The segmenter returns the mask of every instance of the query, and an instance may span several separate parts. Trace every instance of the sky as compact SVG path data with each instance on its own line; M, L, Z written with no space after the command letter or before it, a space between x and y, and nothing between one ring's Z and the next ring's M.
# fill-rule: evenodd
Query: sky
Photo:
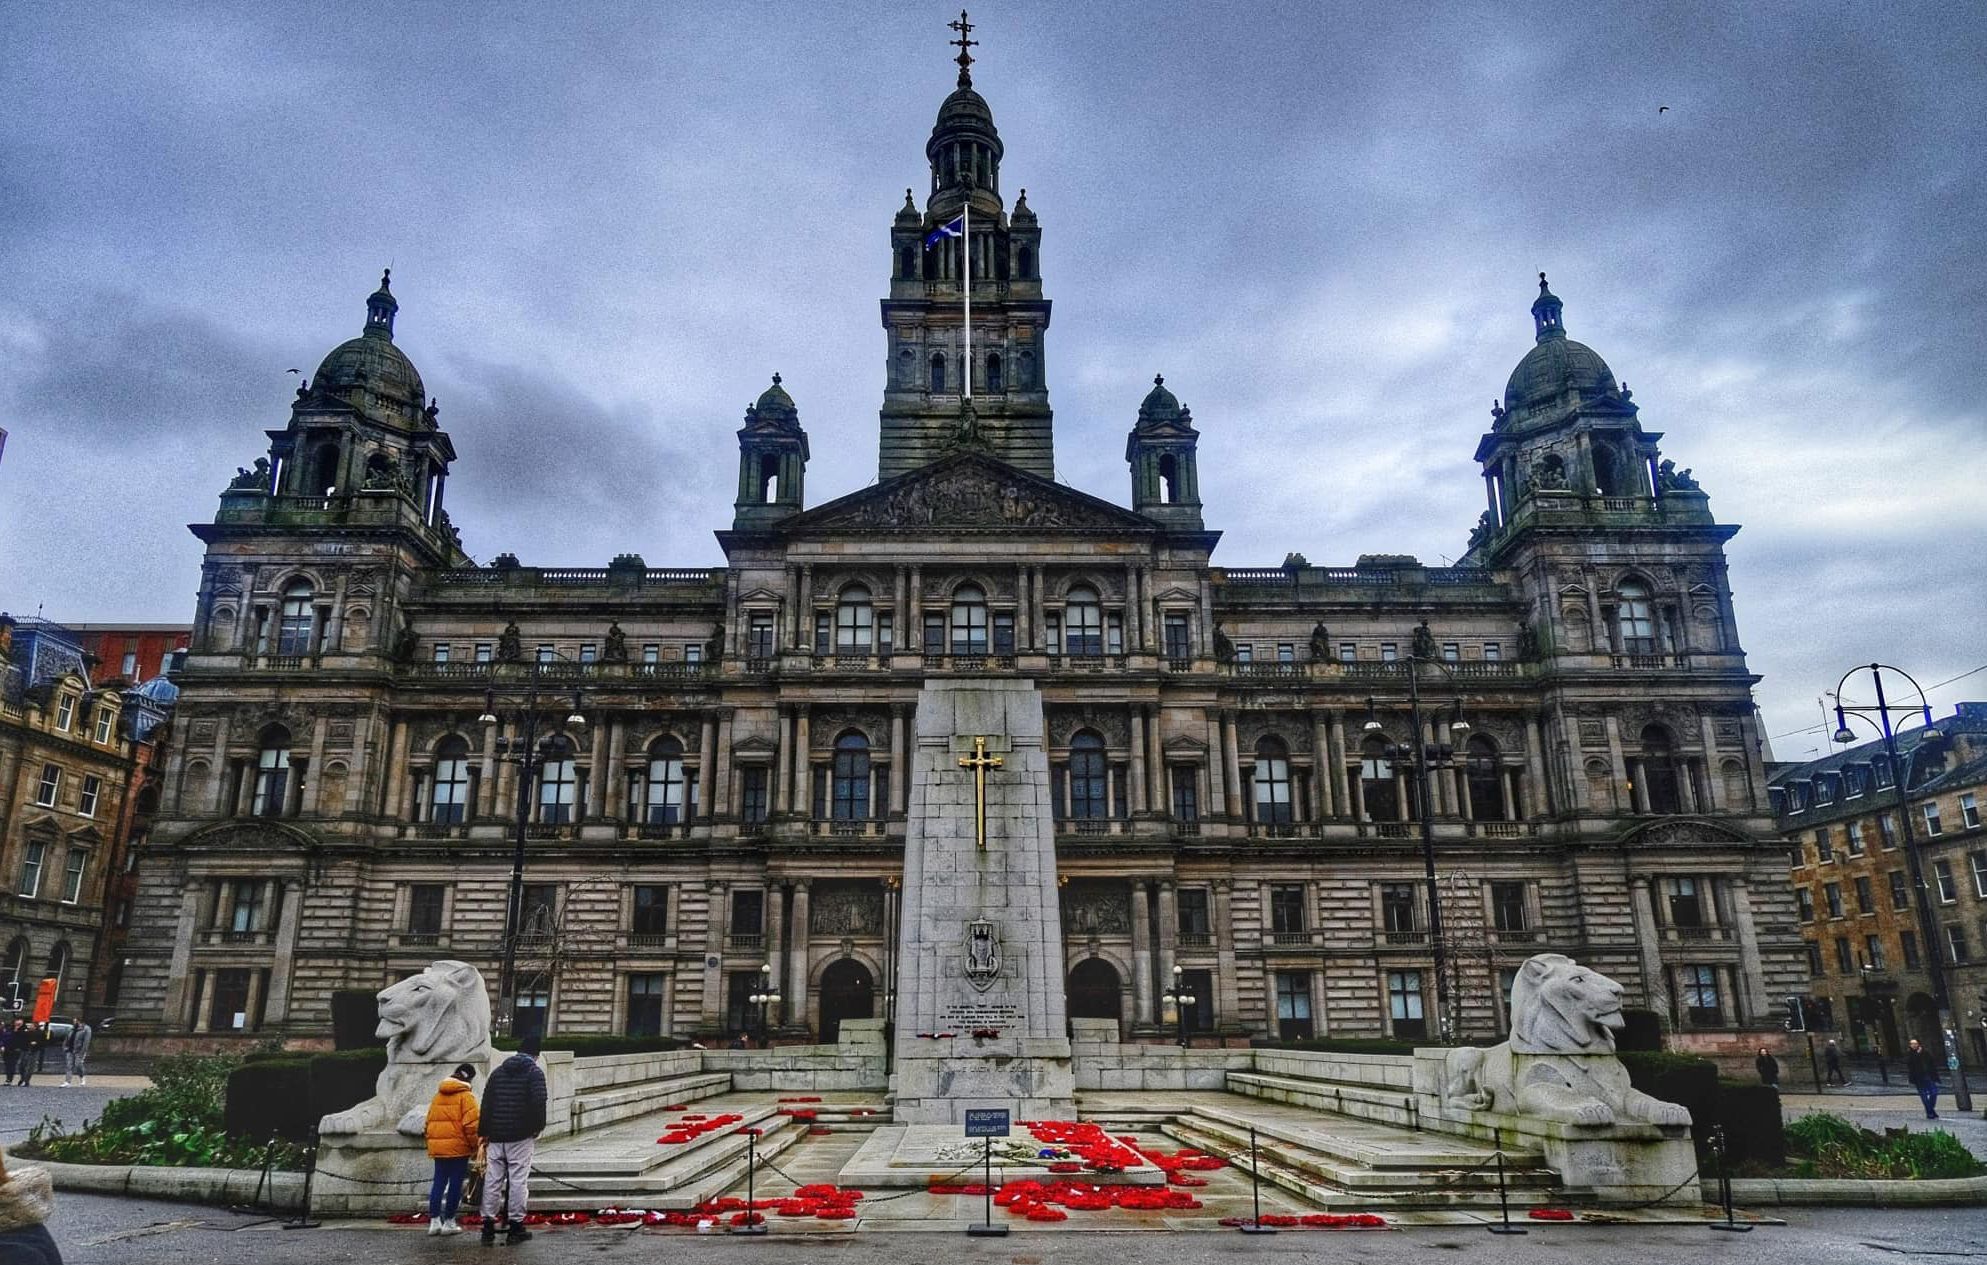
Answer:
M1124 504L1123 437L1155 372L1195 412L1206 515L1223 565L1349 564L1363 552L1458 556L1484 499L1472 452L1511 368L1531 345L1536 273L1549 273L1570 336L1600 351L1737 537L1727 546L1742 638L1777 757L1825 752L1817 701L1850 666L1881 659L1926 683L1938 712L1986 690L1987 605L1987 269L1987 9L1976 4L1498 5L994 3L975 9L976 78L1004 139L1003 190L1026 189L1041 222L1059 478ZM587 567L633 551L653 566L714 566L730 515L742 408L780 372L811 438L810 504L874 479L890 222L907 186L926 189L923 143L954 77L947 7L904 4L70 4L0 7L11 55L0 86L0 607L69 621L189 621L200 552L185 524L211 519L222 487L285 424L296 377L358 329L382 266L394 268L398 342L420 369L458 451L448 502L471 555Z

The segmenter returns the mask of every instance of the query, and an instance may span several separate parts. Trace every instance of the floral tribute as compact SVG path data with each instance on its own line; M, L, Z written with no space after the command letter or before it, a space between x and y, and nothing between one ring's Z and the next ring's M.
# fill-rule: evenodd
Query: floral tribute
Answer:
M1574 1213L1568 1209L1558 1208L1534 1208L1527 1213L1528 1217L1533 1220L1549 1222L1569 1222L1575 1220Z
M764 1223L768 1214L791 1218L808 1218L831 1221L853 1220L858 1215L857 1205L865 1196L860 1190L841 1188L832 1184L803 1185L787 1197L747 1200L728 1196L705 1201L687 1210L657 1210L610 1207L591 1212L528 1213L523 1222L529 1226L571 1227L644 1225L694 1229L702 1225L726 1224L740 1226ZM426 1225L428 1218L424 1210L388 1216L388 1223L398 1225ZM466 1227L480 1226L481 1217L468 1213L460 1219Z
M714 1116L694 1113L684 1115L657 1140L658 1145L680 1145L689 1143L705 1135L739 1124L744 1119L740 1114L726 1113Z

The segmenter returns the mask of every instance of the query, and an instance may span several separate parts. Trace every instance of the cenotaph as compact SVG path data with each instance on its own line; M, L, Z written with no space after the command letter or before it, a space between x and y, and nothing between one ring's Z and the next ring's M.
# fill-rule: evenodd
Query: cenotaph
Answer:
M920 694L908 808L895 1043L895 1121L907 1125L960 1124L969 1108L1008 1108L1016 1119L1073 1118L1074 1087L1066 1020L1052 803L1041 696L1029 680L929 679Z

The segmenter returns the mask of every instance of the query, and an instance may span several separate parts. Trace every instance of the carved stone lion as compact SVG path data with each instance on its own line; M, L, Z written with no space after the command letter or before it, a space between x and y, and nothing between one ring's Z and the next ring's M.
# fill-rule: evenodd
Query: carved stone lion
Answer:
M493 1055L490 1045L491 1007L483 978L476 968L461 961L445 960L432 963L425 970L378 993L379 1022L374 1034L387 1039L387 1064L376 1081L376 1095L346 1111L325 1116L320 1125L321 1135L352 1134L391 1127L409 1136L423 1136L428 1105L441 1079L458 1063L487 1064Z
M1668 1126L1690 1125L1688 1109L1655 1099L1631 1087L1627 1071L1614 1054L1614 1031L1623 1026L1621 984L1562 955L1541 953L1529 959L1518 972L1510 995L1511 1039L1489 1049L1459 1048L1447 1053L1444 1098L1463 1108L1532 1116L1579 1125L1603 1126L1622 1121Z

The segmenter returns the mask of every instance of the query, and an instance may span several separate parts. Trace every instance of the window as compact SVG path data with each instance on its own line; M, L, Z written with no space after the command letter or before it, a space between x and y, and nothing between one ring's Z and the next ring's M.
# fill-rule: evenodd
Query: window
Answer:
M1921 805L1921 811L1927 836L1937 836L1943 833L1939 804L1935 801Z
M1969 962L1969 946L1964 927L1957 924L1948 924L1945 929L1950 961L1958 966Z
M211 1030L228 1031L246 1030L251 1027L248 1007L251 973L248 969L221 969L215 971L209 1022Z
M100 702L95 710L95 731L94 740L100 745L106 745L112 740L115 717L115 712L105 703Z
M1952 903L1956 898L1956 888L1950 862L1944 858L1933 861L1933 870L1936 894L1940 903Z
M136 677L138 656L136 650L128 650L123 653L120 665L119 675L126 680L132 680Z
M1496 662L1501 661L1501 645L1497 642L1485 642L1483 648L1483 658L1485 662Z
M1459 643L1442 643L1440 654L1443 662L1460 662L1461 658Z
M1897 833L1896 819L1893 815L1886 813L1877 818L1882 847L1886 850L1894 849L1897 845L1896 833Z
M999 392L1003 390L1003 367L1001 357L997 354L990 354L987 358L985 366L985 377L986 389L990 392Z
M1893 782L1891 766L1887 757L1883 756L1878 756L1872 759L1871 767L1874 785L1879 788L1889 787Z
M1976 895L1987 899L1987 851L1977 851L1969 854L1969 859Z
M68 732L72 727L76 706L75 696L65 692L59 695L57 704L56 727L60 732Z
M1352 663L1357 661L1357 644L1352 642L1341 642L1338 647L1338 658L1341 663Z
M253 816L277 818L285 812L290 773L289 732L281 726L272 726L264 731L255 767L252 809Z
M1413 884L1383 884L1380 889L1380 898L1383 926L1388 934L1404 934L1417 932L1417 909L1416 890Z
M1807 953L1809 973L1811 977L1821 977L1825 972L1824 960L1820 944L1815 941L1806 941L1805 946Z
M1906 969L1915 970L1920 969L1921 962L1917 938L1915 932L1908 930L1899 931L1901 956Z
M1867 781L1864 769L1850 765L1843 770L1843 782L1846 798L1858 798L1864 793Z
M1174 820L1180 822L1198 822L1198 779L1196 766L1173 766L1170 770L1172 810Z
M1495 745L1487 737L1476 735L1471 737L1465 747L1464 771L1471 816L1477 821L1500 821L1506 818L1503 782Z
M1872 970L1881 971L1887 969L1885 961L1883 942L1880 936L1873 934L1865 936L1865 962Z
M1276 663L1295 663L1294 643L1276 643Z
M663 826L679 824L685 820L687 781L683 757L684 745L675 737L663 736L650 745L642 820L647 825Z
M475 643L474 654L474 661L478 663L491 663L493 658L493 648L491 643Z
M56 804L60 788L61 770L54 763L45 763L38 782L35 802L37 806L52 807Z
M532 1034L543 1034L548 1027L551 996L550 984L541 977L518 986L512 1020L512 1033L519 1038Z
M1670 734L1661 726L1652 724L1643 729L1641 737L1642 747L1640 759L1645 803L1649 812L1668 814L1682 811L1679 769L1675 759Z
M1381 661L1386 662L1395 662L1398 658L1398 652L1397 643L1381 643Z
M997 655L1012 655L1015 651L1015 618L1012 612L1003 611L992 613L992 652ZM879 624L879 640L888 643L890 631L888 616L883 616Z
M1719 1026L1722 1022L1722 1010L1715 968L1707 965L1689 965L1679 968L1681 992L1689 1023L1693 1026Z
M21 881L17 892L24 898L34 898L38 895L47 844L40 840L30 839L25 845Z
M554 935L558 926L558 885L553 883L525 884L521 894L519 932L521 937L548 939Z
M1286 1040L1308 1039L1314 1035L1311 1007L1309 972L1299 971L1280 971L1275 973L1275 999L1279 1038Z
M1889 871L1888 878L1891 906L1893 910L1906 910L1910 904L1909 884L1905 871Z
M1203 888L1183 888L1177 892L1177 930L1183 936L1208 937L1211 933L1211 922L1208 890Z
M99 777L92 775L84 775L79 799L78 810L79 814L86 817L91 817L95 815L101 793L102 783Z
M87 849L71 847L67 852L63 887L61 900L65 903L74 904L80 900L88 857Z
M1528 929L1525 883L1521 882L1492 882L1491 887L1491 898L1494 927L1498 932L1522 932Z
M1204 969L1187 969L1180 972L1178 977L1180 989L1194 998L1193 1004L1185 1009L1184 1019L1187 1032L1207 1032L1214 1028L1213 983L1212 973Z
M755 936L763 933L765 893L757 888L733 891L731 909L730 934L736 936Z
M1271 931L1275 934L1300 934L1306 932L1305 903L1305 888L1301 885L1273 885L1270 890Z
M988 614L984 592L978 585L962 585L955 591L951 608L951 653L955 655L985 655L988 651Z
M438 939L443 929L443 919L447 888L440 884L414 884L409 889L407 932L410 937Z
M1361 799L1367 821L1390 822L1401 820L1400 801L1387 741L1377 734L1364 739L1361 748L1360 779Z
M276 654L287 656L297 656L309 654L313 648L315 612L312 602L313 592L311 584L305 580L296 580L285 588L280 605Z
M1663 879L1663 887L1669 914L1669 925L1676 927L1699 927L1705 925L1705 912L1701 902L1698 879L1689 877Z
M1255 821L1268 824L1288 824L1293 820L1292 811L1290 770L1285 745L1278 739L1266 737L1258 741L1253 781Z
M1069 817L1078 820L1101 820L1108 816L1108 791L1103 739L1093 731L1085 730L1072 737L1068 771Z
M1797 814L1803 812L1806 806L1806 789L1801 783L1788 783L1782 790L1784 797L1787 814Z
M436 642L433 646L433 662L444 665L450 661L450 644L445 642Z
M592 663L596 661L598 653L596 643L582 643L579 649L579 663Z
M1795 889L1799 921L1806 923L1814 920L1816 908L1812 890L1803 886Z
M1649 588L1639 581L1627 580L1618 586L1618 626L1622 651L1629 654L1655 654L1657 649L1654 621Z
M659 973L633 973L628 976L628 1003L626 1031L629 1036L661 1036L662 1028L665 976Z
M641 662L645 664L656 664L660 662L660 643L646 643L642 646L641 657Z
M1238 643L1234 645L1235 662L1245 664L1253 662L1253 643Z
M1844 916L1841 888L1839 883L1829 883L1824 885L1825 902L1828 912L1828 916L1832 919L1838 919Z
M537 821L544 824L567 824L574 820L577 797L577 775L571 742L561 737L554 739L551 754L542 762L539 776Z
M1850 942L1847 937L1837 937L1834 941L1838 974L1851 975L1856 974L1856 966L1851 949Z
M466 820L470 789L469 750L466 738L451 736L443 741L437 748L430 808L432 822L444 825L459 824Z
M843 734L836 741L832 767L832 801L830 814L834 820L843 821L867 820L870 816L871 763L867 739L861 732L851 731Z
M1065 605L1065 629L1068 651L1071 656L1098 655L1103 654L1102 614L1096 590L1087 586L1076 586L1069 590Z
M667 887L659 885L636 885L633 889L633 903L630 930L638 945L658 946L667 932Z
M756 612L749 615L747 633L748 657L756 659L770 659L774 653L774 619L771 613Z
M264 888L261 879L235 879L226 885L229 904L225 930L238 933L252 932L262 929L261 910Z
M837 654L868 654L873 648L875 619L870 590L862 584L850 584L841 591L834 614L834 649Z
M946 368L945 357L942 352L934 352L930 358L929 367L929 390L934 393L943 393L946 389Z
M1854 888L1858 915L1869 915L1876 913L1876 905L1873 890L1872 880L1867 875L1854 878Z
M1192 658L1191 627L1188 616L1185 612L1167 611L1163 617L1164 652L1169 659L1183 660Z
M1968 829L1977 828L1981 821L1976 795L1970 792L1962 794L1959 798L1959 806L1963 827Z
M1424 1015L1420 971L1395 971L1386 974L1389 1010L1393 1035L1397 1038L1421 1038L1426 1036L1427 1027Z
M1850 856L1857 857L1864 855L1865 849L1865 843L1862 823L1858 821L1851 821L1846 828L1846 835L1847 851Z
M1835 856L1831 832L1826 828L1816 829L1814 837L1817 857L1819 863L1830 863L1835 860Z
M548 643L536 646L536 661L540 663L550 663L556 661L557 655L555 646Z
M768 809L768 768L763 765L748 765L741 768L741 815L743 823L749 825L760 825L766 821Z

